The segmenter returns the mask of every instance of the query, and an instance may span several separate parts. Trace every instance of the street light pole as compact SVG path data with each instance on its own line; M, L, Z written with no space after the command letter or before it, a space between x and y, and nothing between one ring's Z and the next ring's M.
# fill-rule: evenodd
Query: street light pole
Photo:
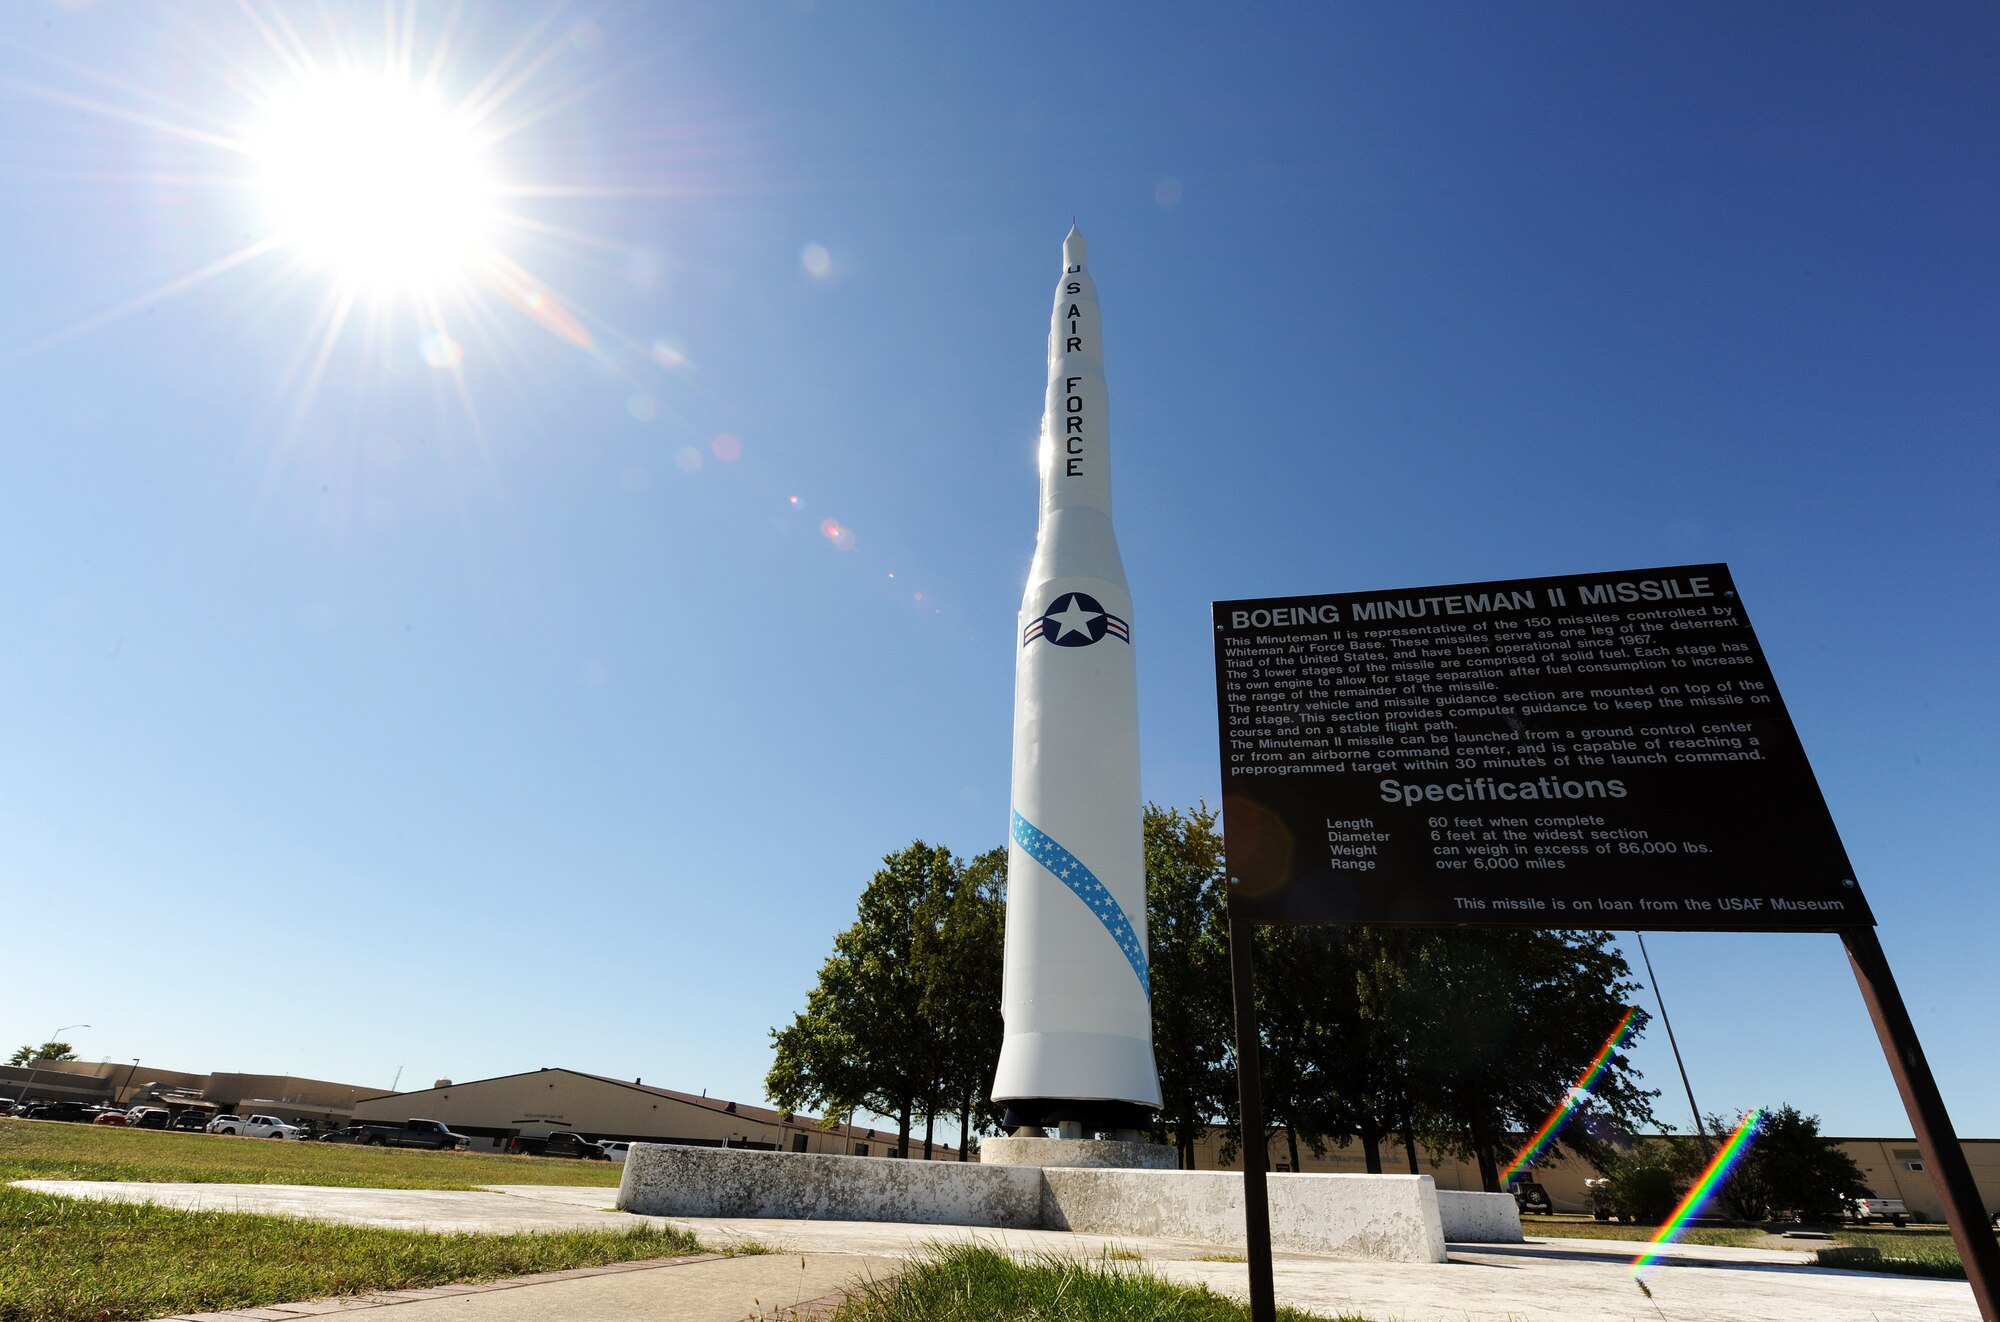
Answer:
M78 1027L91 1028L91 1024L77 1023L63 1026L52 1032L44 1042L45 1046L57 1041L61 1034L72 1028ZM29 1060L29 1077L23 1084L21 1101L26 1102L28 1092L38 1071L34 1063L34 1057Z
M140 1058L133 1058L132 1063L128 1071L127 1081L119 1091L129 1093L137 1067L140 1062ZM118 1102L118 1097L114 1095L114 1104Z

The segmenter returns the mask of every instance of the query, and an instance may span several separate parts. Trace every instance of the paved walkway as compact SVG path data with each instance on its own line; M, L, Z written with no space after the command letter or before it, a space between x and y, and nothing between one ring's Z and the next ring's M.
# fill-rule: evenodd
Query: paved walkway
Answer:
M1329 1316L1355 1314L1381 1322L1977 1322L1977 1313L1965 1283L1813 1268L1809 1254L1694 1246L1675 1247L1642 1277L1651 1298L1639 1289L1627 1267L1636 1246L1611 1241L1538 1239L1524 1245L1453 1245L1445 1264L1372 1263L1279 1253L1275 1270L1279 1301ZM750 1239L782 1250L772 1255L620 1265L482 1287L455 1287L376 1298L373 1306L394 1308L380 1322L511 1322L533 1318L593 1322L659 1318L687 1322L742 1322L747 1317L775 1317L861 1279L891 1276L908 1256L938 1242L978 1241L1020 1256L1056 1253L1140 1266L1175 1280L1242 1296L1248 1272L1241 1262L1215 1261L1215 1247L1169 1240L887 1223L650 1218L686 1227L714 1247ZM23 1187L51 1193L216 1209L270 1212L397 1228L494 1232L631 1226L635 1218L610 1210L611 1190L508 1185L475 1192L364 1190L263 1185L157 1185L23 1180ZM325 1301L230 1315L271 1319L366 1306L368 1301Z

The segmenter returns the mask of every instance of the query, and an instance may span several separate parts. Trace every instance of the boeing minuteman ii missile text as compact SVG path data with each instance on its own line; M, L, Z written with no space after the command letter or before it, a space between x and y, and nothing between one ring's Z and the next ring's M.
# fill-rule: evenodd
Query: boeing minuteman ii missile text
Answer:
M1065 1136L1140 1128L1162 1101L1152 1047L1131 599L1111 523L1107 395L1103 376L1100 315L1084 239L1074 226L1066 239L1048 346L1049 376L1040 442L1041 499L1036 549L1019 617L1003 997L1005 1033L992 1096L1008 1109L1008 1127L1061 1125Z

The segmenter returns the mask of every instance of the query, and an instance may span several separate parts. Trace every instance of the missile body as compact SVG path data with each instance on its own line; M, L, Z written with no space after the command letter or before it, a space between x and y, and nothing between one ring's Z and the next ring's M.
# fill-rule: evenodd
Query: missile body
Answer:
M1064 243L1064 270L1053 309L1048 355L1048 383L1040 442L1040 507L1037 542L1018 622L1003 1007L1005 1033L992 1096L1008 1110L1007 1128L1060 1125L1065 1136L1133 1130L1145 1125L1162 1101L1152 1045L1131 599L1111 522L1107 395L1103 376L1100 313L1083 238L1073 227Z

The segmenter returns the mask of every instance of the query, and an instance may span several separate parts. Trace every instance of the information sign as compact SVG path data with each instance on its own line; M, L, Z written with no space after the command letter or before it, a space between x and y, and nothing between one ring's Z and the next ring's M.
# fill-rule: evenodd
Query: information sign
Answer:
M1233 901L1253 921L1719 930L1828 930L1874 922L1726 566L1712 565L1215 604L1214 615L1227 851Z

